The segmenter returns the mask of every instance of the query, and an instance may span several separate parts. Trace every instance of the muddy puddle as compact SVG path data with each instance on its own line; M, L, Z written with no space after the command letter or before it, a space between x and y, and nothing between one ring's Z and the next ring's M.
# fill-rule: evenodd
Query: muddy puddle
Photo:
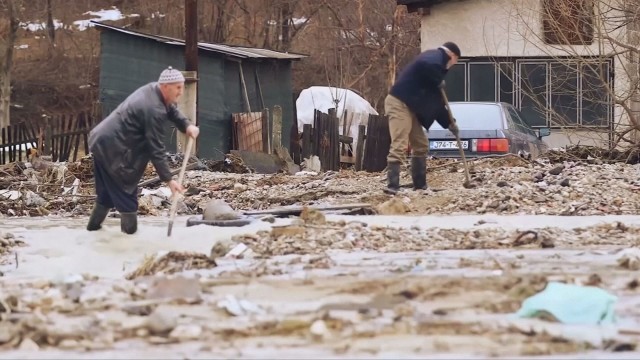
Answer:
M640 259L633 252L640 234L640 218L631 216L579 217L477 215L471 216L333 216L257 221L242 228L186 227L186 216L176 219L171 239L166 237L167 218L143 217L136 236L120 235L118 219L109 219L101 231L89 233L84 230L86 219L14 219L0 223L0 232L20 241L2 256L0 310L0 358L335 358L636 358L635 345L640 336L640 272ZM522 319L514 316L525 299L543 290L551 282L599 287L616 296L614 325L564 325L548 319ZM154 272L132 276L145 265ZM519 237L525 231L534 231L538 237ZM223 255L239 247L244 244L234 257ZM542 246L545 236L554 246Z

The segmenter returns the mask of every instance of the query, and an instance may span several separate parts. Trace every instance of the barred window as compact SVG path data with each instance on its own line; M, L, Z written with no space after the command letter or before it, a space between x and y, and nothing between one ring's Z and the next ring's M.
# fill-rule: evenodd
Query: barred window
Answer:
M474 58L462 60L449 71L446 78L446 90L450 101L498 101L508 103L519 109L528 125L534 127L564 128L569 127L587 127L608 128L612 122L613 105L610 93L613 85L611 79L612 59L590 59L562 60L538 58Z

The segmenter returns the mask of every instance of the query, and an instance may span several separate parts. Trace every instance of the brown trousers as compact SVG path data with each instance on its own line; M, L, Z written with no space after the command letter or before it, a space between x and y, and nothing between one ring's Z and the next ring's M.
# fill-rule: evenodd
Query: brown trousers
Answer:
M396 162L404 162L409 144L411 145L413 156L426 156L428 152L428 140L423 128L418 121L416 117L402 101L389 94L384 101L385 112L389 120L389 128L391 140L390 150L387 159L387 163Z

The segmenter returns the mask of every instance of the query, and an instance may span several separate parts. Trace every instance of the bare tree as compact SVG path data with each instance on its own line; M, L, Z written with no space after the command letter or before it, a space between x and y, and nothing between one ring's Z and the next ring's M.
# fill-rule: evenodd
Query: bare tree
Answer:
M13 56L19 22L17 16L17 12L21 5L20 0L4 0L0 3L2 7L2 13L6 14L0 20L0 129L10 125L11 82L11 74L13 63Z
M609 147L639 144L640 126L640 80L639 76L640 40L640 1L636 0L544 0L535 9L518 6L515 15L524 28L518 33L528 40L528 45L537 47L539 51L555 61L549 65L548 97L540 96L543 90L528 86L527 81L521 79L526 99L532 102L541 114L548 117L551 126L563 128L567 134L580 133L581 137L592 135L597 140L601 139L600 133L609 133ZM615 117L607 110L612 104L619 110ZM543 31L537 31L539 24L532 19L543 19Z

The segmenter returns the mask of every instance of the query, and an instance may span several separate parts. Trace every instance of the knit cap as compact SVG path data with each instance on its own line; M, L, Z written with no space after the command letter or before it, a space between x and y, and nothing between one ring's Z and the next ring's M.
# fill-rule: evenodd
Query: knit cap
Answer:
M158 82L160 84L173 83L182 82L186 81L180 70L173 69L170 65L167 69L163 70L159 77Z

